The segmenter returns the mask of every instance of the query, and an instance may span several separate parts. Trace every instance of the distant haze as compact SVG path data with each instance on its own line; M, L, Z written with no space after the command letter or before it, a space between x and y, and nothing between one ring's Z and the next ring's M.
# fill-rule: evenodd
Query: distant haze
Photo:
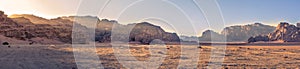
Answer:
M98 14L84 14L89 15L97 16L100 18L104 18L118 21L122 24L135 23L139 22L144 21L152 22L153 24L162 26L163 29L170 32L176 32L181 35L199 36L203 31L209 29L209 26L206 21L201 11L197 8L195 3L193 3L193 0L168 0L168 2L164 1L152 0L146 0L133 5L137 6L139 7L129 7L127 11L122 14L120 12L129 5L136 1L134 0L111 0L100 17ZM299 21L300 17L300 10L298 5L300 2L300 0L217 0L224 16L226 22L226 26L246 24L257 22L261 22L265 24L272 25L278 24L281 21L286 21L294 24ZM0 10L5 11L7 15L18 14L32 14L43 17L48 19L57 17L62 16L76 15L78 7L81 0L0 0ZM146 17L151 15L162 15L158 18L152 17ZM175 28L171 25L180 26L180 28L176 27ZM219 32L223 29L218 29L215 31ZM171 19L164 19L168 21L159 18L169 18ZM183 14L181 10L185 10ZM191 21L189 21L187 17L189 17ZM116 16L121 15L121 18ZM106 0L99 0L104 2ZM167 23L171 21L173 23ZM177 6L179 7L175 7L174 4ZM92 9L88 11L93 11ZM177 31L182 31L178 33Z

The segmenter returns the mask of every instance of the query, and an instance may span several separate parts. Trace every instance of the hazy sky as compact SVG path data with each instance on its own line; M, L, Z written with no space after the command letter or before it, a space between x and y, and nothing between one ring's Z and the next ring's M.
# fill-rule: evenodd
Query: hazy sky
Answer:
M82 4L83 2L88 0L29 0L0 0L0 10L6 11L4 12L9 15L14 14L32 14L43 17L48 18L54 18L60 16L76 15L78 10L86 13L82 15L90 15L99 16L100 18L104 18L116 20L123 24L133 23L138 22L147 21L153 23L153 24L162 26L166 30L170 32L176 32L181 35L199 35L203 30L210 29L209 26L210 26L206 21L200 9L197 8L197 4L192 1L194 0L170 0L166 1L156 0L146 0L142 1L130 0L113 0L109 1L103 0L96 0L92 3L97 3L96 5L90 4ZM226 23L225 25L227 26L239 24L248 24L256 22L262 22L266 24L272 25L276 25L281 21L287 21L293 23L299 22L300 16L300 10L298 5L300 2L300 0L217 0L224 17ZM102 15L94 12L101 12L95 9L100 9L105 6L104 10L102 11ZM89 9L85 8L81 8L84 6L89 7ZM223 29L213 29L219 31ZM107 5L104 3L108 3Z

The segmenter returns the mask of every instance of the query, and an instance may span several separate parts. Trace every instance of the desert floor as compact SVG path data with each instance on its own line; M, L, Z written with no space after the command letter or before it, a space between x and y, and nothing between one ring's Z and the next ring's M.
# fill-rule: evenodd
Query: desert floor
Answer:
M156 66L151 67L150 62L163 62L158 64L160 69L165 69L182 68L180 69L189 68L202 68L206 69L209 64L214 62L210 62L211 52L215 47L209 46L202 46L202 48L199 48L195 45L169 45L165 46L147 45L121 45L116 47L130 47L129 51L131 55L126 55L122 54L114 53L114 50L110 44L96 44L96 52L99 57L99 60L104 68L111 69L117 68L118 69L125 69L126 65L123 66L122 62L131 62L135 63L144 62L149 62L149 65L133 65L132 66L140 68L152 68ZM65 44L67 45L55 45L57 46L49 45L11 45L10 47L6 46L0 46L0 69L75 69L77 68L73 53L72 45ZM225 53L219 53L219 55L225 56L224 60L220 66L225 69L239 69L243 68L250 69L262 69L266 68L269 69L274 68L278 69L285 68L295 69L300 67L300 46L295 45L293 46L284 46L280 45L276 46L227 46ZM120 62L118 60L116 55L120 55L125 58L133 56L136 60L128 60ZM154 60L150 59L150 57L166 57L159 60ZM191 62L196 62L196 65L195 65ZM191 60L193 59L199 59L197 60ZM182 57L179 55L183 55Z

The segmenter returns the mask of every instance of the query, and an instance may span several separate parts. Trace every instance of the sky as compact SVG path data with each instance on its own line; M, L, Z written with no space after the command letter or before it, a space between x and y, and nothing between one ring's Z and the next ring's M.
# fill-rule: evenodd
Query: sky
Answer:
M198 3L192 0L134 0L0 0L0 10L4 11L7 15L18 14L32 14L49 19L54 18L61 16L80 15L88 15L97 16L102 19L104 18L107 19L116 20L122 24L137 23L146 21L161 26L165 30L169 32L175 32L180 35L200 36L202 32L208 29L212 29L218 32L220 32L224 26L222 24L218 25L212 25L208 23L201 9L198 8ZM216 0L218 5L225 22L225 26L251 24L255 22L260 22L266 24L276 26L279 22L284 21L294 24L300 20L300 10L298 5L300 2L300 0ZM221 27L219 28L211 28L213 27Z

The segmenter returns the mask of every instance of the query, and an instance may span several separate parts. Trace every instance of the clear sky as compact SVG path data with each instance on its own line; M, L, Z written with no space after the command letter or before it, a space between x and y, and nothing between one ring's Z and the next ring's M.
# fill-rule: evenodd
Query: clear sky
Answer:
M176 32L181 35L200 35L204 30L209 29L209 25L206 21L200 9L197 8L197 4L192 1L194 0L169 0L165 1L155 0L146 0L137 2L136 0L112 0L108 2L105 0L97 0L96 2L101 2L100 5L86 5L92 7L100 6L105 7L101 15L96 13L92 13L93 9L87 10L85 15L89 15L98 16L101 18L105 18L109 19L118 20L120 23L125 24L146 21L153 23L153 24L162 26L166 31L172 32ZM261 22L265 24L274 25L278 24L281 21L285 21L290 22L294 24L300 20L300 10L299 6L300 0L217 0L226 23L226 26L246 24L257 22ZM79 8L82 4L80 3L87 0L25 0L0 0L0 10L4 11L7 15L16 14L32 14L43 17L48 18L53 18L57 17L62 16L76 15ZM223 29L213 29L218 32ZM107 5L103 4L107 2Z

